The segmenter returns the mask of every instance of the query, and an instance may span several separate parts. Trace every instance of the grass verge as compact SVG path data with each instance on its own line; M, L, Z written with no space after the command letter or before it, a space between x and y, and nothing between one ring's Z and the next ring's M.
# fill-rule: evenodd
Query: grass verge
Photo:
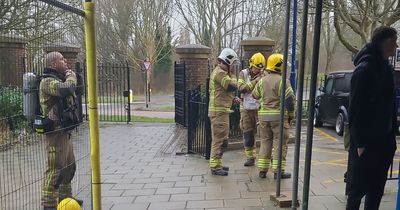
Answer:
M131 116L131 122L140 122L159 123L174 123L174 119L163 118L151 117L135 116ZM99 115L99 117L100 121L119 122L125 122L128 120L128 116L114 115Z

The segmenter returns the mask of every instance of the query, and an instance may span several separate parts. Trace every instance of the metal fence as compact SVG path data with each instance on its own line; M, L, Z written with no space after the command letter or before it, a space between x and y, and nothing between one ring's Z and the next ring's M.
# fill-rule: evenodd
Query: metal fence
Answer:
M33 119L24 114L24 107L39 104L29 103L23 99L28 93L22 86L24 73L29 72L39 75L43 73L43 67L53 65L55 61L46 59L45 55L49 52L57 51L61 53L66 60L69 68L74 69L77 60L82 60L82 55L78 52L85 52L83 39L84 33L81 28L82 17L76 15L66 10L53 7L46 3L39 1L23 0L19 1L3 1L0 9L2 25L0 29L0 136L0 210L27 210L44 209L41 205L42 191L42 184L46 181L45 172L49 166L48 156L49 152L44 135L35 133L32 126ZM89 130L86 122L81 122L78 127L70 131L76 167L75 175L72 181L72 193L74 197L84 200L83 209L91 209L91 178ZM82 1L68 1L72 6L76 6L75 11L82 6ZM76 94L80 96L83 90L82 83L78 83ZM62 2L49 1L62 6ZM65 167L61 167L54 170L63 171ZM78 106L81 114L83 113L81 106ZM37 88L31 90L38 92ZM75 71L80 75L80 70ZM77 104L80 105L79 98Z
M33 128L33 120L28 116L24 116L24 107L32 105L24 101L24 96L29 92L18 86L7 86L0 88L0 192L0 209L39 209L41 205L41 199L42 183L45 178L44 174L47 169L47 146L43 134L36 133ZM90 163L90 144L88 132L88 126L86 122L81 121L79 126L71 131L71 140L74 147L75 162L77 166L75 177L72 182L73 194L86 202L85 207L91 207L91 193L90 182L91 178ZM78 85L77 90L77 101L81 101L82 95L82 86ZM82 113L82 106L78 105L79 113ZM83 120L81 114L79 119ZM38 91L36 88L32 91Z
M310 75L304 78L304 85L303 98L303 102L302 119L306 119L308 118L309 108L310 106L309 101L309 97L310 91L309 87L311 79ZM323 76L319 76L317 82L317 87L323 87L325 82L325 75L321 75ZM321 90L317 90L317 96L321 94Z
M188 110L188 153L194 153L199 154L209 160L210 155L211 145L211 130L210 121L208 117L208 97L202 97L200 90L191 90L187 92L189 97Z
M175 122L183 126L187 126L187 118L186 113L187 115L186 98L186 88L185 63L181 64L175 62L174 68L175 88L174 94L175 100Z
M100 121L123 122L131 123L131 97L130 90L131 92L130 75L130 68L128 62L122 63L100 63L97 67L98 71L99 91L98 101L99 119Z
M207 80L205 87L187 91L188 99L188 109L187 114L188 120L187 124L188 132L188 153L194 153L199 154L209 160L210 154L212 137L211 133L211 129L210 120L208 116L209 96L209 92L208 88L209 80ZM237 106L232 107L233 111L230 115L230 122L229 126L230 130L229 134L229 138L237 138L242 136L242 132L240 128L240 108L241 107Z

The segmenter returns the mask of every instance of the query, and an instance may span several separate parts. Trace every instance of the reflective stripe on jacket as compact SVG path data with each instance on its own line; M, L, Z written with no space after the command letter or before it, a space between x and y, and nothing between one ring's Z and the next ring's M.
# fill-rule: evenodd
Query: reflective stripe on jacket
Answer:
M253 97L260 100L261 107L259 111L259 119L263 121L280 121L280 99L282 84L281 75L276 73L268 72L268 74L261 79L256 85L253 91ZM288 100L294 101L294 93L289 81L287 80L285 95L285 99ZM286 103L286 109L285 113L286 117L294 117L294 103Z
M229 73L223 70L219 66L218 65L211 74L209 86L210 99L209 102L209 113L220 112L231 112L232 101L234 97L234 92L232 91L238 89L238 84L237 80L229 75Z

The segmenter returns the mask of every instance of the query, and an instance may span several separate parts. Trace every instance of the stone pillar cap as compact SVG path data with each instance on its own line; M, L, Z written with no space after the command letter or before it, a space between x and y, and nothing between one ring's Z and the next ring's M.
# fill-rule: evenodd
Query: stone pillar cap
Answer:
M177 48L175 50L177 54L210 54L211 52L211 48L208 47L203 45L197 44L189 44L185 45L176 47Z
M66 52L77 53L81 52L80 46L68 43L55 43L53 44L49 44L44 46L44 50L47 52L57 51L63 53L61 52Z
M27 43L27 39L21 36L8 34L7 35L5 34L0 34L0 42L7 43L20 43L25 44Z
M253 46L262 45L271 46L275 45L275 41L271 39L264 37L252 37L241 41L240 45L243 46Z

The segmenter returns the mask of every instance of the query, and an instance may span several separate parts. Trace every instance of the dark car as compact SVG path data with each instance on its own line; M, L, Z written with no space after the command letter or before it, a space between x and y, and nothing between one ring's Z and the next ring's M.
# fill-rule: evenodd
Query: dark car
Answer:
M336 71L338 72L333 72L326 76L324 84L320 89L321 93L316 99L316 105L314 119L314 127L321 127L325 123L331 125L335 125L336 132L339 136L343 136L344 127L344 123L348 121L348 112L350 89L350 84L353 71Z

